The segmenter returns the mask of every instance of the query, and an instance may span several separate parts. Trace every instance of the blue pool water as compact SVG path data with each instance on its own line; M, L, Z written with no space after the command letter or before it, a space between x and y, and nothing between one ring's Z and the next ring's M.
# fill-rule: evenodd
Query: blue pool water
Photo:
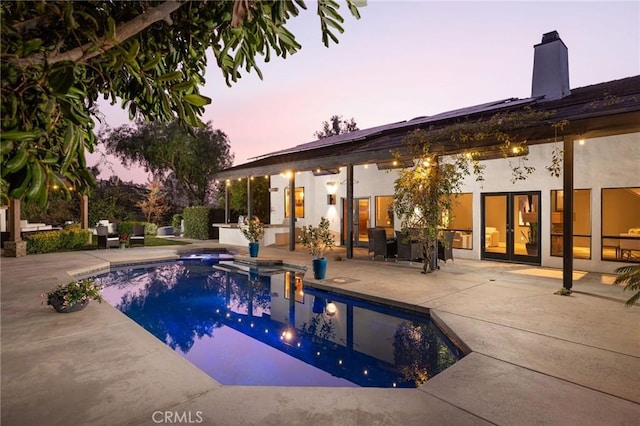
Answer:
M427 316L305 286L299 272L270 268L253 269L236 265L225 255L207 255L193 255L179 261L160 263L139 268L127 267L96 277L104 286L103 295L106 300L197 367L222 384L230 385L415 387L451 365L463 355L430 321Z

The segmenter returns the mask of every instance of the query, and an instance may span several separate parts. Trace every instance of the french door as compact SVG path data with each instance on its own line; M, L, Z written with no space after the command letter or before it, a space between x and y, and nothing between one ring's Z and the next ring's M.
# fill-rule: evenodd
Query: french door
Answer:
M536 264L540 264L540 218L540 191L530 191L528 192L494 193L482 193L481 202L482 215L481 232L481 258Z
M368 242L367 228L371 226L370 213L370 198L354 198L353 203L354 210L353 215L353 222L354 246L367 246ZM345 245L345 241L347 234L347 224L346 220L347 216L346 204L346 199L342 198L342 229L341 244Z

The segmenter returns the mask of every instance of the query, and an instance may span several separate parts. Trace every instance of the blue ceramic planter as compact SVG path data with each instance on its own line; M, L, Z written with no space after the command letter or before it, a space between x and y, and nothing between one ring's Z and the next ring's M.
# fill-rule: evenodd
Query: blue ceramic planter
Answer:
M255 242L250 242L249 245L249 251L250 257L257 257L258 255L259 247L259 243Z
M326 273L327 263L327 259L325 258L315 258L313 259L312 260L312 267L315 279L325 279Z

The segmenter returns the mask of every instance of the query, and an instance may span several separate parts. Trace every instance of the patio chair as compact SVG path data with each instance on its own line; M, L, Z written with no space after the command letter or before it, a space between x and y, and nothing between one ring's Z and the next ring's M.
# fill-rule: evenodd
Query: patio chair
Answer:
M135 245L140 245L144 246L145 242L145 229L144 225L133 225L132 229L132 233L129 238L130 246L131 248Z
M108 249L106 248L114 247L119 248L119 236L116 234L109 234L108 226L96 226L96 230L98 241L98 248L103 248Z
M442 260L446 263L450 258L453 262L453 239L455 235L455 231L446 231L442 236L443 241L438 240L438 259Z
M405 234L400 231L395 231L397 247L397 258L410 261L420 260L422 257L420 244L411 240L409 235Z
M368 244L368 255L375 252L374 244L374 238L373 231L376 229L374 228L367 228Z
M374 248L372 260L377 256L382 256L385 260L396 256L396 238L387 238L385 228L377 228L372 230L372 235L374 243L373 248Z

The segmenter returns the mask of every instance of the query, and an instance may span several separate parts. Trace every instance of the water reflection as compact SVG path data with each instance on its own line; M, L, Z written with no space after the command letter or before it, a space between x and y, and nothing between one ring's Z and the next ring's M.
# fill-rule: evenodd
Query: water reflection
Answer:
M239 268L230 262L214 265L186 262L159 264L149 268L116 271L99 278L105 286L103 293L106 300L222 384L239 384L329 386L417 387L456 361L462 354L442 336L439 330L431 326L429 318L304 286L301 274L263 269Z

